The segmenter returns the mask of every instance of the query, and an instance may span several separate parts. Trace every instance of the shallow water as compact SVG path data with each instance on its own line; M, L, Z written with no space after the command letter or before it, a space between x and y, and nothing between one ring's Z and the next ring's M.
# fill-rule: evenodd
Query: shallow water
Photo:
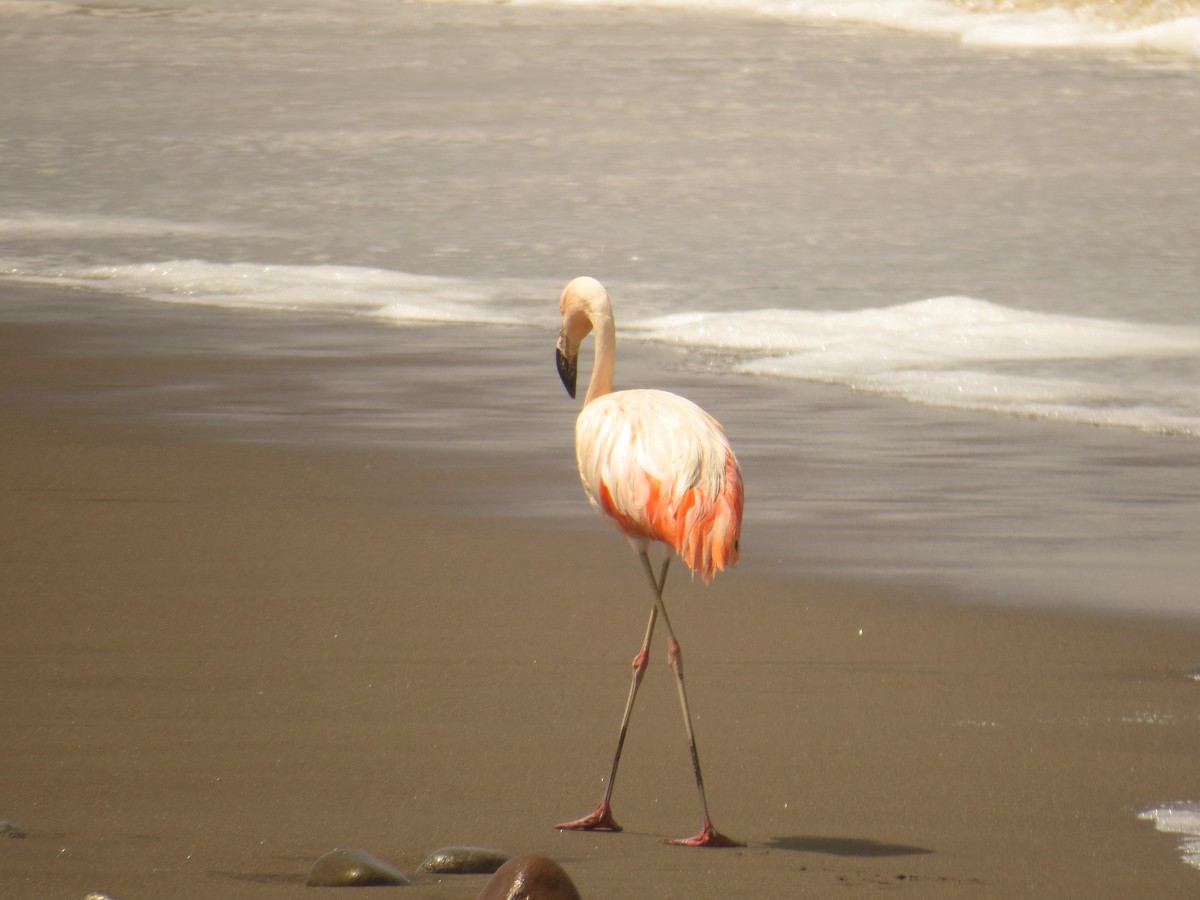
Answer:
M586 516L570 464L571 407L550 367L557 292L568 277L587 271L610 285L623 335L619 382L680 390L723 420L747 472L747 565L950 584L991 600L1196 615L1200 510L1200 319L1197 315L1200 75L1191 57L983 49L945 39L765 16L685 10L276 2L250 12L228 3L115 7L20 3L0 5L4 176L0 268L12 283L35 280L193 306L180 316L179 353L197 339L196 310L242 305L253 313L210 312L227 347L258 358L296 354L307 363L250 404L213 404L190 388L187 417L232 423L252 436L436 446L472 465L503 465L505 478L479 508L570 521Z

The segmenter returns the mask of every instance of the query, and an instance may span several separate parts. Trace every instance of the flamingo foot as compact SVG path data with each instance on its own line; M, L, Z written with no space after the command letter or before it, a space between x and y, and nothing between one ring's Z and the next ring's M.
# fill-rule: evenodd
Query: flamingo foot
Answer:
M744 847L744 844L728 837L715 830L707 818L703 824L702 830L697 834L689 838L671 839L665 840L664 843L674 845L723 848Z
M556 827L561 830L574 830L619 832L623 829L615 820L612 815L611 808L607 802L602 801L593 812L582 818L558 824Z

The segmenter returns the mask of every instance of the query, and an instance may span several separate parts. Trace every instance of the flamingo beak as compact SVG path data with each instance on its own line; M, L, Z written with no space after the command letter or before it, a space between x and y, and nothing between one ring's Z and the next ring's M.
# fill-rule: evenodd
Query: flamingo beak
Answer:
M556 362L558 371L563 384L572 400L576 397L577 372L577 355L567 352L568 342L565 334L560 334L556 348Z

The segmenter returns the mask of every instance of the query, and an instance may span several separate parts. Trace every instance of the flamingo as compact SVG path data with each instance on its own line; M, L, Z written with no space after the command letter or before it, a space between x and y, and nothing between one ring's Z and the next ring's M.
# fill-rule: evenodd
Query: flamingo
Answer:
M703 819L700 833L665 843L714 847L744 846L712 827L685 687L681 652L663 604L663 588L673 552L707 584L716 572L737 563L743 505L743 483L738 463L719 423L696 404L675 394L657 390L612 390L615 361L615 322L608 294L597 280L581 276L568 283L560 296L561 329L555 350L559 374L571 398L576 397L577 359L581 340L594 331L596 343L593 369L576 427L576 454L582 482L591 505L628 538L651 585L653 602L642 645L633 660L632 678L605 793L596 809L582 818L558 824L559 829L621 832L611 810L612 791L635 699L648 663L648 652L656 622L660 616L668 633L668 663L675 674ZM652 540L666 544L668 551L657 576L648 553Z

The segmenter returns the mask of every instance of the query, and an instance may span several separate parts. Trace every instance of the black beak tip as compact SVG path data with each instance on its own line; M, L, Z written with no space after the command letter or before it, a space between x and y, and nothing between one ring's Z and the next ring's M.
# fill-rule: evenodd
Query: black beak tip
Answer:
M573 400L576 396L577 368L575 361L571 360L560 350L556 350L556 363L560 378L569 395Z

